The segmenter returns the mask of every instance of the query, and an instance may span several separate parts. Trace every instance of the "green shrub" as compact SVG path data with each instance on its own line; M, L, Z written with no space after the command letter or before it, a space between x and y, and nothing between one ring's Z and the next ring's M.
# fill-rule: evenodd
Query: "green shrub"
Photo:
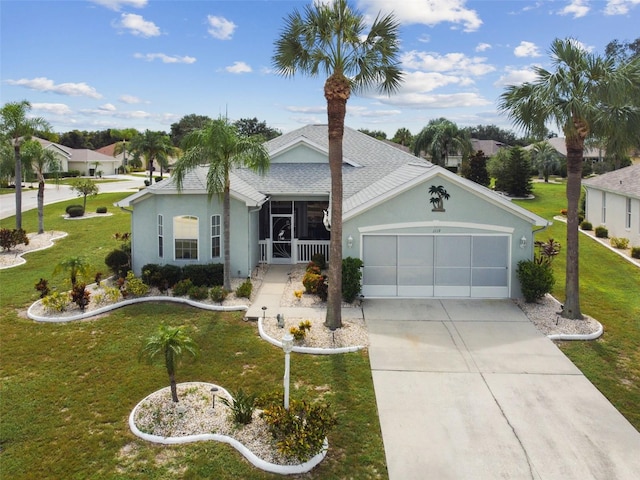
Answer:
M208 298L209 294L208 288L205 286L195 286L195 285L188 289L188 295L190 299L195 300L203 300Z
M54 312L64 312L69 302L69 295L65 293L65 294L55 291L42 299L42 303L44 307L47 311Z
M555 280L550 263L539 263L529 260L523 260L518 263L517 274L523 295L527 303L533 303L551 291L555 283Z
M345 302L350 303L354 301L361 291L361 283L363 262L358 258L348 257L343 259L342 264L342 296Z
M142 268L142 273L141 278L144 283L152 287L156 287L160 288L162 281L159 264L145 264Z
M221 397L220 401L231 409L231 418L234 423L240 425L246 425L251 423L253 415L255 409L256 397L255 395L247 394L240 388L233 396L232 401L225 397Z
M86 285L83 283L76 283L73 287L70 293L71 301L79 307L83 313L90 301L91 293L86 289Z
M593 227L591 222L587 221L583 221L580 225L581 229L585 231L589 231L593 230Z
M311 323L308 319L299 323L298 327L291 327L290 332L293 336L295 341L303 341L306 337L307 333L311 328Z
M74 204L70 204L72 205L68 205L65 210L66 213L69 214L70 209L77 208L83 208L82 205Z
M130 258L128 254L124 251L120 249L113 249L105 258L105 263L112 273L121 278L125 278L130 267Z
M126 275L125 282L121 291L124 297L131 295L136 296L141 296L145 295L148 291L149 287L140 278L136 277L132 271L129 271Z
M249 277L236 289L236 296L240 298L245 298L249 299L251 295L253 286Z
M121 292L119 288L115 287L104 287L104 297L110 301L112 303L118 302L120 300L121 296Z
M627 249L629 244L629 239L620 237L612 237L610 240L613 247L617 249Z
M73 207L68 209L68 213L67 211L69 217L74 218L83 216L85 212L83 207L81 206L75 206Z
M163 179L163 177L161 176L158 176L154 177L154 179L156 183L162 181Z
M320 253L317 253L312 256L312 262L316 264L321 270L326 268L326 260L324 254Z
M306 293L317 294L318 284L323 281L322 275L315 273L307 271L304 276L302 282Z
M636 259L640 259L640 246L636 246L631 248L631 257Z
M181 280L174 285L173 290L173 295L176 296L184 296L188 294L189 290L193 285L192 281L189 278Z
M224 287L220 286L215 286L211 288L210 292L210 296L211 300L218 303L222 303L227 297L229 292L224 289Z
M104 206L97 207L96 212L96 213L100 214L104 214L107 213L107 207L105 206Z
M17 245L20 244L29 245L29 239L25 230L23 229L10 229L2 228L0 231L0 246L4 251L9 251Z
M331 413L328 405L318 404L312 404L308 402L292 400L287 411L283 405L274 405L264 410L261 415L265 421L272 436L275 440L278 450L284 455L302 462L306 461L322 451L325 438L329 432L337 423L336 417Z
M175 265L168 264L161 266L160 271L162 278L166 284L167 288L171 288L182 279L182 269Z
M608 230L606 227L602 226L598 226L595 230L595 234L597 238L608 238Z
M195 264L185 265L182 269L181 278L187 278L191 279L192 283L197 286L204 286L211 287L215 285L223 285L223 273L224 265L217 263L211 263L209 264Z

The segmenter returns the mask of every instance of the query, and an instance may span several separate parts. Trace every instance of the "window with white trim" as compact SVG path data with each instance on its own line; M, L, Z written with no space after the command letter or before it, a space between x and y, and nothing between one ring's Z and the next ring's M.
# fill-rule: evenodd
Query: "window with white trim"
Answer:
M219 258L221 255L221 215L212 215L211 218L211 258Z
M199 221L198 217L192 216L177 216L173 218L173 231L175 254L175 259L183 259L198 260L198 239Z
M602 192L602 210L601 214L602 218L601 220L602 224L606 224L606 192Z
M163 228L163 215L158 215L157 231L158 235L158 256L159 258L163 258L164 249Z
M632 211L632 199L630 198L626 198L626 210L625 227L626 229L630 229L631 227Z

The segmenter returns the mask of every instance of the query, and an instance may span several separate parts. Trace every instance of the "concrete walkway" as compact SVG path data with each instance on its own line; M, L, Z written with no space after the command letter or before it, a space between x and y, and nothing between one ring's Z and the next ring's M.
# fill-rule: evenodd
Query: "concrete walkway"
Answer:
M509 300L382 300L366 299L363 312L370 334L370 360L390 480L424 479L445 480L517 479L634 480L640 479L640 433L629 423L552 342L536 330L523 313Z

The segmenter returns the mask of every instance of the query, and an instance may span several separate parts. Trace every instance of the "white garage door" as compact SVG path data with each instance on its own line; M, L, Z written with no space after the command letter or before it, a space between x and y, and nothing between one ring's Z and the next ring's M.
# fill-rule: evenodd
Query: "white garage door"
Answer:
M509 296L509 236L501 235L364 235L363 240L363 295L371 297L465 297L503 298Z

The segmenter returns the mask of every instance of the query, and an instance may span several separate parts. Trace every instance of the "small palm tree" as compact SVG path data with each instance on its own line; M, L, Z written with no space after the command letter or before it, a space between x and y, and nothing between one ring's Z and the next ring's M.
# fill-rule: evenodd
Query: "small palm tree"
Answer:
M539 172L539 177L544 178L544 182L548 183L550 173L559 166L559 153L553 148L549 142L544 141L542 142L538 142L533 145L531 155L533 163Z
M182 356L187 353L197 359L198 353L198 348L195 342L186 332L184 326L173 327L161 324L156 332L147 338L145 343L141 350L139 355L140 359L145 358L150 361L154 361L157 356L163 356L170 382L172 401L176 403L179 401L177 394L177 389L175 376L178 364Z
M39 142L34 140L29 140L24 142L21 148L22 158L25 167L33 169L38 179L37 209L38 211L38 234L44 233L44 202L45 182L44 171L59 171L60 165L55 153L51 150L43 148Z
M240 136L235 126L231 125L225 118L207 122L203 128L191 132L184 137L182 144L185 153L176 163L173 174L176 180L177 188L181 190L186 173L201 165L208 164L207 187L209 198L216 194L222 197L223 207L224 272L223 281L225 290L231 291L230 221L230 172L237 167L246 167L261 174L265 173L269 166L269 156L263 145L258 140Z
M168 165L168 159L175 154L176 150L172 144L170 137L163 132L157 132L146 130L143 134L137 135L131 140L130 151L135 155L141 156L145 158L149 172L149 184L152 183L153 177L154 161L158 161L160 165L164 166Z
M84 257L74 256L64 260L57 265L54 270L53 275L56 275L61 272L68 272L72 286L76 285L79 276L85 277L89 277L91 273L91 266Z
M467 132L458 128L456 124L444 118L440 118L435 120L430 121L428 125L416 136L414 146L414 154L419 156L421 152L426 152L429 156L432 162L441 166L447 166L448 160L450 154L459 154L465 156L470 154L472 149L472 145Z

